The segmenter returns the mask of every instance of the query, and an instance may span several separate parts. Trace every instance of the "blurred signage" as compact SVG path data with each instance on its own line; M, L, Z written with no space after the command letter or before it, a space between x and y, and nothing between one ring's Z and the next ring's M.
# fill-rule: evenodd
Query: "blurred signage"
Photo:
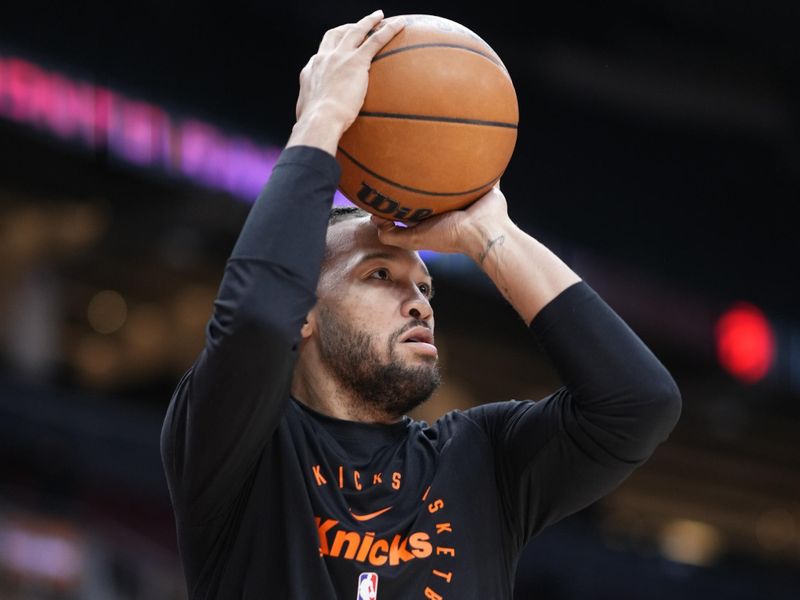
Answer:
M258 196L282 148L261 145L250 139L225 132L210 124L197 119L176 117L163 108L92 83L75 79L20 58L0 54L0 117L45 131L59 138L92 149L104 151L129 164L156 169L175 176L183 177L205 186L222 190L251 202Z

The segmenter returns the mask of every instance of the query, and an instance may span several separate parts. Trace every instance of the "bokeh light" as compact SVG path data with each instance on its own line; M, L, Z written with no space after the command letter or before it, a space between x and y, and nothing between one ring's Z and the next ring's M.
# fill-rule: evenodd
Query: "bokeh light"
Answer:
M723 367L733 375L745 383L752 384L764 378L772 365L775 354L775 336L768 321L761 309L751 304L742 302L737 304L723 314L716 324L715 331L718 358Z
M94 295L90 301L87 308L87 318L91 327L99 333L108 334L115 332L123 326L127 317L127 305L124 299L120 293L112 290L103 290Z

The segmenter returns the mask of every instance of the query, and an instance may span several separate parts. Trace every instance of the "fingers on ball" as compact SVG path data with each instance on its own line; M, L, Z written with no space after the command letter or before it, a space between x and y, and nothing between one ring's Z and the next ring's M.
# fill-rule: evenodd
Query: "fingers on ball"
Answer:
M405 27L405 19L396 18L388 21L383 21L381 25L365 40L362 46L370 56L374 56Z
M355 47L360 46L370 30L372 30L383 18L383 12L379 10L364 17L354 24L350 26L344 36L344 40Z

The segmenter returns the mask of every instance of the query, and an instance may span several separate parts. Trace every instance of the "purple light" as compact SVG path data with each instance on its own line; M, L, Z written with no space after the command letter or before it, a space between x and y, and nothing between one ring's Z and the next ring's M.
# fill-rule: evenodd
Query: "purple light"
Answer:
M349 201L338 189L335 193L333 202L334 206L347 207L355 206Z
M435 262L440 256L440 254L434 251L428 250L420 250L418 253L424 262L428 263L431 262Z
M41 579L65 583L78 582L85 567L85 552L77 540L56 530L32 530L10 523L4 525L0 533L0 567L28 578Z
M223 189L239 197L252 201L256 198L272 170L280 153L280 149L276 147L260 147L245 138L232 138L206 123L193 120L184 122L179 130L180 148L180 156L179 169L186 177L213 187Z
M168 139L169 129L169 119L165 112L158 108L143 102L131 101L118 102L114 104L115 109L111 114L113 120L109 129L108 144L112 152L117 156L130 163L142 166L154 166L159 162L165 150L165 143Z
M0 56L0 117L47 131L61 139L80 142L91 149L105 148L112 155L129 164L161 170L173 176L184 177L205 186L225 191L248 202L253 202L267 180L282 149L277 146L265 146L245 137L231 135L205 122L191 118L181 119L154 105L84 81L77 81L19 58ZM335 201L343 206L350 203L339 194Z

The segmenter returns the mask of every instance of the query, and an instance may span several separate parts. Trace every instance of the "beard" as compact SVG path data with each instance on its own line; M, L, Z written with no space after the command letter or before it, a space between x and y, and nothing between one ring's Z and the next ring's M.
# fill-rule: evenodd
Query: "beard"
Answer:
M321 357L341 384L349 391L356 408L368 414L386 415L395 421L427 400L442 382L434 357L425 357L425 364L409 366L402 362L396 351L398 338L409 328L419 325L426 326L424 321L416 320L391 335L388 341L388 361L382 362L379 342L377 338L355 328L321 305L319 324L319 345Z

